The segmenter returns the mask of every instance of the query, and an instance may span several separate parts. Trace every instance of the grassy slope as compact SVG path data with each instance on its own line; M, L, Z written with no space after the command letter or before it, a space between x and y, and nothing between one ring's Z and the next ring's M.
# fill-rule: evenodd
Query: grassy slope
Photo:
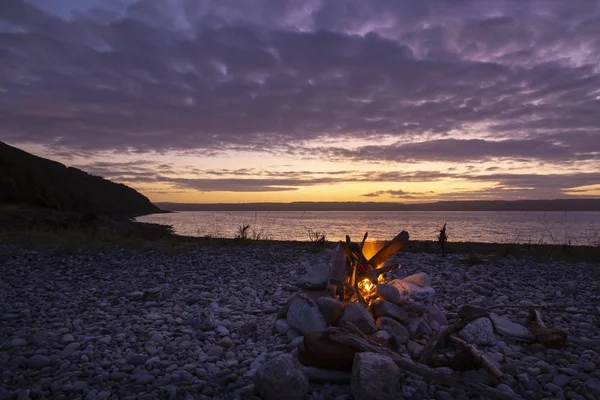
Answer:
M30 154L7 144L0 142L0 203L8 203L42 207L56 210L100 214L117 214L140 215L162 211L153 204L144 196L128 186L112 182L101 177L88 174L76 168L67 167L62 164Z

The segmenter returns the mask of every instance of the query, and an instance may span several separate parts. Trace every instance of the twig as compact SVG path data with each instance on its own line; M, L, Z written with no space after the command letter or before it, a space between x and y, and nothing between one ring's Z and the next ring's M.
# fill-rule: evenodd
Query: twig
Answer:
M502 378L503 374L484 354L473 345L468 343L461 339L453 335L449 336L449 338L452 342L458 345L466 351L468 351L471 355L476 364L480 365L496 378Z
M531 308L529 311L527 322L527 327L532 331L535 336L537 341L548 347L559 348L565 346L568 338L568 333L562 329L547 327L543 321L541 314L538 310Z
M479 316L474 316L462 319L438 331L433 335L432 335L427 344L423 349L419 355L418 363L424 364L428 364L432 354L442 343L444 343L449 336L461 330L469 323L475 319L479 318Z

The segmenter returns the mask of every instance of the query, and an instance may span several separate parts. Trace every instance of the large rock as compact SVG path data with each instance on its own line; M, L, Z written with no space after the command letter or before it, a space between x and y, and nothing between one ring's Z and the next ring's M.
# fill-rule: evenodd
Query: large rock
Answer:
M448 322L445 313L436 306L431 306L427 311L426 315L427 321L432 328L434 324L438 327L442 327L448 325Z
M333 325L340 317L344 309L344 304L340 301L336 299L329 297L320 297L316 299L316 303L321 313L324 317L327 325Z
M421 287L410 282L406 282L400 279L396 279L384 284L377 284L377 292L383 299L398 305L402 305L411 300L423 303L428 306L432 305L435 294L434 288L428 287Z
M291 328L287 321L287 320L282 319L278 319L275 324L275 328L280 334L284 335L288 334L287 333Z
M396 345L399 346L408 342L409 338L409 333L407 329L401 324L395 320L391 318L387 317L380 317L377 321L377 328L385 331L389 333L392 337Z
M510 336L514 338L528 341L532 341L536 338L529 329L522 325L513 322L504 317L502 317L494 313L490 313L489 317L493 324L497 332L501 334Z
M311 381L322 381L332 383L338 383L347 384L351 381L352 375L350 372L325 369L307 366L303 366L303 371L306 377Z
M366 309L363 305L357 302L350 302L345 307L341 317L341 321L349 322L356 326L360 331L366 334L373 332L376 328L375 322L372 316Z
M377 294L384 300L398 305L402 304L404 300L395 286L388 284L378 284L376 287Z
M322 263L315 265L304 263L305 273L298 282L298 286L305 289L324 289L327 285L329 279L330 273L330 268L326 263Z
M431 335L432 331L431 327L428 324L425 320L419 317L414 316L409 318L408 325L408 331L411 338L416 339Z
M372 303L370 307L373 314L375 318L384 317L390 317L395 319L399 321L404 321L408 319L408 312L403 308L395 304L388 301L382 300L377 300Z
M325 329L327 326L325 318L321 313L315 301L303 295L297 295L291 302L288 310L286 319L289 325L303 334L307 332Z
M355 354L352 372L351 391L355 400L394 400L401 398L400 371L394 362L388 357L375 353L364 352Z
M303 372L302 367L299 361L289 354L284 354L271 360L259 368L253 378L256 388L258 392L264 400L302 400L308 392L309 388L309 383Z
M477 344L482 345L492 345L496 343L496 339L493 328L492 323L489 318L483 317L475 320L471 322L459 333L459 337L468 342Z
M408 282L421 287L431 287L431 281L429 277L426 273L422 272L415 274L402 278L403 281Z

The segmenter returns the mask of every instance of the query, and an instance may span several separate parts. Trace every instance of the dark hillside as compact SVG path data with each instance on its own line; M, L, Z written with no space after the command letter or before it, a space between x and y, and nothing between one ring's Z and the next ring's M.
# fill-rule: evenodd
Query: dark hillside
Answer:
M0 142L0 203L7 203L38 206L63 211L112 215L122 214L131 215L141 215L162 211L149 201L146 197L135 190L125 185L112 182L101 177L92 175L73 167L67 167L63 164L39 157Z

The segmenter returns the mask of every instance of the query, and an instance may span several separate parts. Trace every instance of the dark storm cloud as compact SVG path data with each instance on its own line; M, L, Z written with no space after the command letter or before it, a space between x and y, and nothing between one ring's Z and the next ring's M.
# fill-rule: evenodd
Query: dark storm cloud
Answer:
M309 139L394 135L399 142L393 146L366 146L353 151L331 148L321 154L364 160L463 161L499 158L536 159L552 162L597 160L600 149L600 70L600 15L597 1L477 1L307 0L264 0L253 2L237 0L166 0L60 2L5 0L0 10L0 94L1 138L10 142L33 142L49 145L60 151L82 152L110 149L133 151L197 150L212 153L230 149L289 154L312 153L301 146ZM67 3L78 8L69 13Z

